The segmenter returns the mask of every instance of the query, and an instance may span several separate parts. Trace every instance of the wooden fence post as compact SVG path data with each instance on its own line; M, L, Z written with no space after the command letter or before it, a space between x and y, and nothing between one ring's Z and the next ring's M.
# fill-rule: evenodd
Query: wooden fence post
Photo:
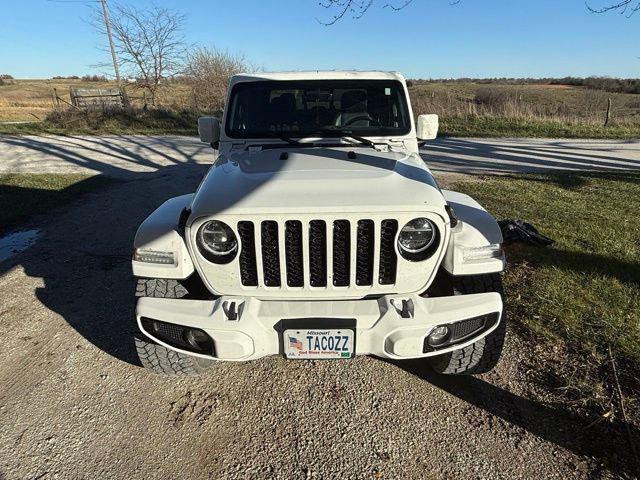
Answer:
M611 116L612 99L610 98L609 97L607 103L607 107L604 125L606 127L609 123Z

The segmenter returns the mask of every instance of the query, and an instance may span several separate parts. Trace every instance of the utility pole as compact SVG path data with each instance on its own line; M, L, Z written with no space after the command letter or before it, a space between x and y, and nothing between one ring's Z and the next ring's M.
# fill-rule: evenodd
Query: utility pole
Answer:
M114 44L111 31L110 22L106 1L107 0L101 0L102 7L106 30L108 36L115 74L119 89L122 87L121 82L120 74L117 62Z

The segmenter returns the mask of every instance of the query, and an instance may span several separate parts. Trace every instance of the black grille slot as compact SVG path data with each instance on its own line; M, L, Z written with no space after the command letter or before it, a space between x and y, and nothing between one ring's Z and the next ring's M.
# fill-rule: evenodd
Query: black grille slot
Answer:
M394 284L396 279L397 261L397 257L394 244L396 234L398 230L398 221L390 219L388 220L383 220L381 226L380 253L379 280L380 284L385 285Z
M348 220L337 220L334 222L333 235L333 286L349 286L350 272L350 224Z
M302 287L304 283L302 235L302 222L295 220L286 221L285 228L285 244L286 266L287 285L290 287Z
M474 318L467 320L461 321L450 325L451 331L451 341L457 341L463 339L480 330L484 327L487 319L483 316L481 317Z
M313 287L325 287L327 284L327 257L326 252L327 248L326 229L326 222L322 220L312 220L309 225L309 249L310 285Z
M261 225L262 255L264 283L266 287L277 287L281 285L280 280L280 264L279 255L278 232L278 226L276 221L263 221Z
M356 276L356 285L363 286L372 285L373 277L374 247L374 222L371 220L358 220L357 239Z
M246 221L242 221L238 223L238 228L239 236L241 241L242 247L239 257L239 261L241 281L242 285L247 286L257 286L258 284L255 244L254 227L252 222Z

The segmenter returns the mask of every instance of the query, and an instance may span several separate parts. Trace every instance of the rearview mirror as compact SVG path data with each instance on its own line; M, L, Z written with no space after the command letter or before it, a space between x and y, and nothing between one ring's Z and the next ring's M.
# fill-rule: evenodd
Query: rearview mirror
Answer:
M220 139L220 123L216 117L208 116L198 117L198 130L200 139L202 142L210 144L216 148L218 143Z
M436 138L439 126L439 118L437 114L424 114L418 116L416 130L416 135L417 139L422 141L431 140Z

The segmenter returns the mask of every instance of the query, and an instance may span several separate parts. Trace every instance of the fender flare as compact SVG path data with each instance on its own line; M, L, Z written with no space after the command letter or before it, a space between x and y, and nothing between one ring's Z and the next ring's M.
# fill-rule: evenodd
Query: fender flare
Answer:
M134 240L134 248L166 252L173 252L175 261L173 265L156 264L132 260L133 275L138 277L176 279L187 279L194 271L194 265L181 232L180 221L182 212L191 204L193 193L169 199L149 215L138 228Z
M499 258L489 258L485 260L470 262L464 262L464 249L484 247L491 245L500 245L503 241L501 230L493 216L488 212L475 200L470 196L457 192L446 190L442 190L444 198L453 209L458 220L457 225L451 229L451 234L442 266L446 271L453 275L472 275L501 272L505 266L505 258L503 252Z

